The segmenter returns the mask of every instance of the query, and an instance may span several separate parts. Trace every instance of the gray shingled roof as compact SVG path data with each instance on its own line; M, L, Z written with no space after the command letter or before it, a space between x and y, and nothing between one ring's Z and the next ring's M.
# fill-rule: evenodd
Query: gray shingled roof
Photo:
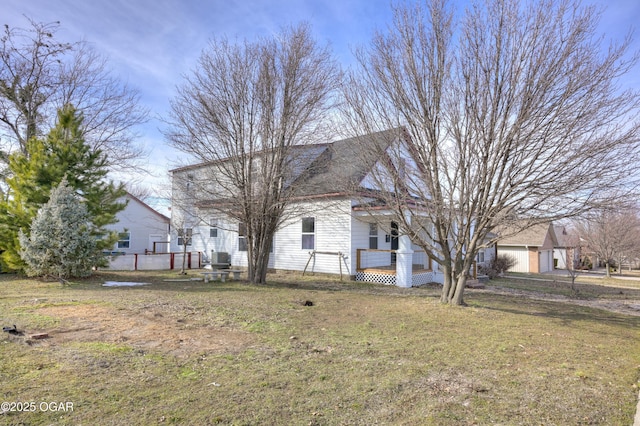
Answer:
M363 136L346 139L327 144L325 149L305 170L296 181L295 190L298 196L322 195L339 193L351 190L358 186L380 158L380 154L399 136L399 128Z
M539 224L514 234L513 228L508 227L498 231L499 235L506 235L505 237L499 239L498 244L502 246L529 246L536 247L543 246L548 232L553 233L553 228L548 224ZM555 246L555 235L552 236Z
M296 146L290 152L289 164L292 169L292 178L286 183L294 192L295 197L310 197L337 194L343 194L358 188L362 181L372 169L389 146L401 136L403 132L402 127L361 136L345 139L329 143ZM211 163L206 162L186 166L171 170L172 173L208 167ZM228 158L220 161L229 161Z

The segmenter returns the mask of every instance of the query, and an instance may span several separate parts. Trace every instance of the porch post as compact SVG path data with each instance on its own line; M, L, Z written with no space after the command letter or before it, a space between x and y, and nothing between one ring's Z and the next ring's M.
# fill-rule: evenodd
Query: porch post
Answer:
M401 287L408 288L412 286L412 270L413 252L410 238L406 235L400 235L398 241L398 249L396 252L396 286ZM407 215L406 222L410 224L410 216Z

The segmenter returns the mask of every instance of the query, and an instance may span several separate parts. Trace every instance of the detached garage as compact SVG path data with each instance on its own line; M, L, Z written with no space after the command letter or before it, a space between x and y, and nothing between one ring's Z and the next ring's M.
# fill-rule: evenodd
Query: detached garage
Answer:
M557 244L556 238L552 224L545 225L541 223L518 233L512 233L505 229L500 233L506 236L499 240L497 246L497 251L498 255L507 255L512 257L516 260L516 264L511 270L512 272L533 273L543 273L550 272L554 269L553 256L553 252L554 248Z

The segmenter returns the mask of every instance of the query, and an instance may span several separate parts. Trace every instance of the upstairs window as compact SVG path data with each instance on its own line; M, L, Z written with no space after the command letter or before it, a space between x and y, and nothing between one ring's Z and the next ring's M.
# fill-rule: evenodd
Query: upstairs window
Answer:
M210 238L217 238L218 236L218 222L217 218L211 218L209 219L210 233Z
M315 218L313 217L302 218L302 250L315 250Z
M192 190L194 182L194 175L192 174L188 174L186 180L186 191L189 192Z
M178 240L177 242L179 246L184 246L184 245L188 246L192 245L192 228L187 228L181 233L179 233Z

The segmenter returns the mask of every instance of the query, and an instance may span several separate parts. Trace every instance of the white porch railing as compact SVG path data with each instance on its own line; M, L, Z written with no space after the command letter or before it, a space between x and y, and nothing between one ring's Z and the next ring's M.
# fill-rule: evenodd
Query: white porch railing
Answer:
M368 249L356 249L356 271L373 271L384 274L396 274L396 269L395 256L396 250ZM425 271L431 271L433 267L433 260L423 251L414 251L412 257L412 268L414 272Z

